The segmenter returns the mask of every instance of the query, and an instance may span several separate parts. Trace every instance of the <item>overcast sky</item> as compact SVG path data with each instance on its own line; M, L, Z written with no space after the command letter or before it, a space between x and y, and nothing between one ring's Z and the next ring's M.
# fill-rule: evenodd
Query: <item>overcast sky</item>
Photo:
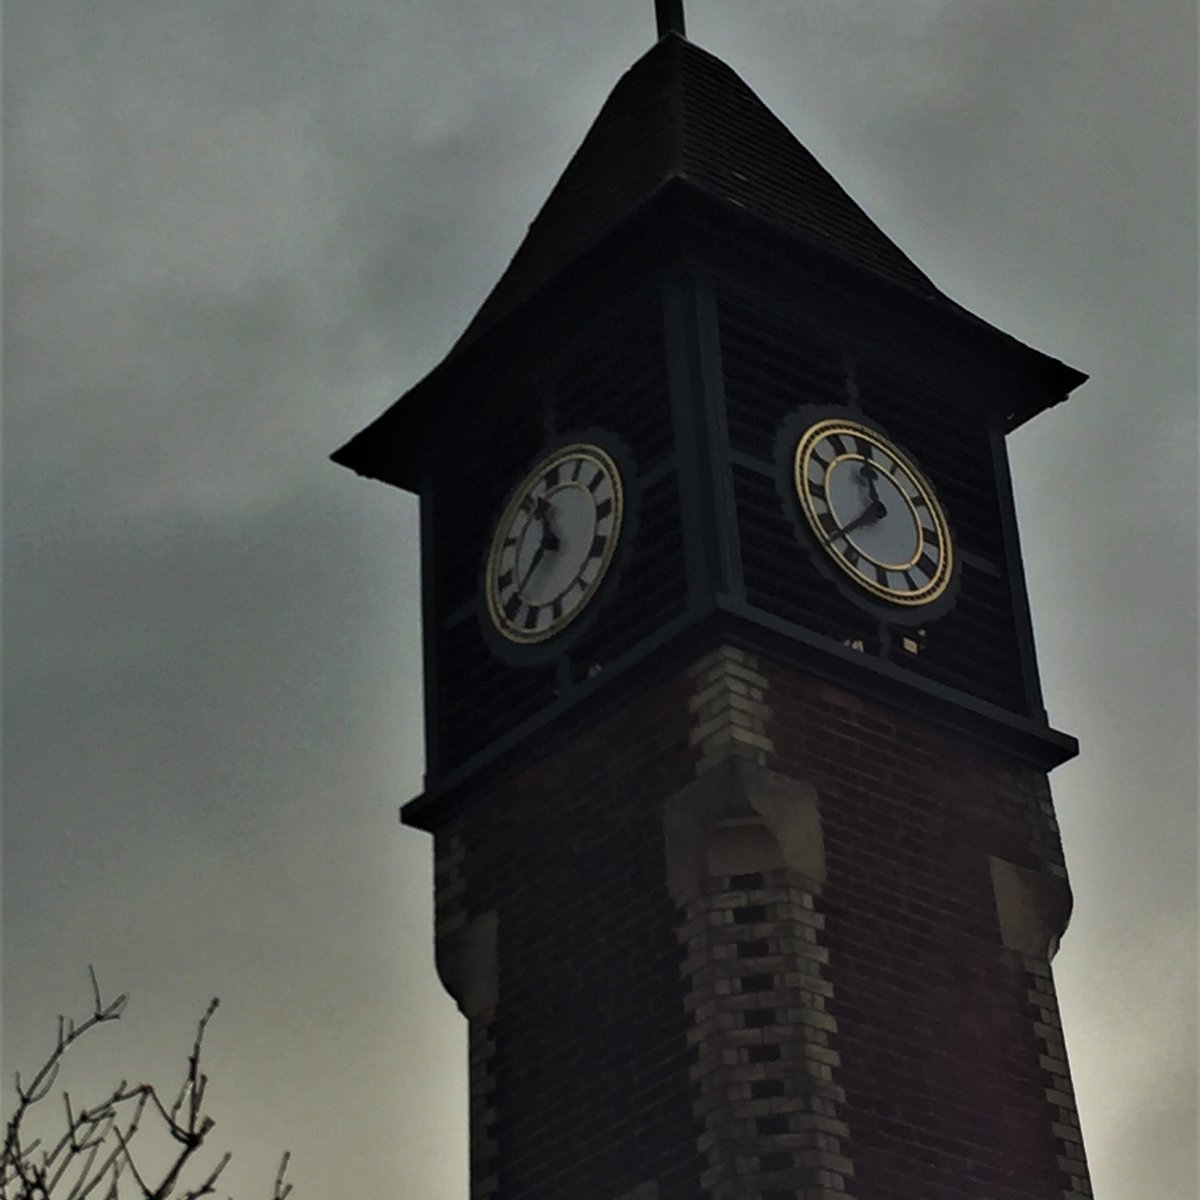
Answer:
M75 1084L175 1078L207 998L223 999L208 1040L215 1144L235 1151L225 1184L238 1197L267 1196L278 1152L292 1148L298 1199L334 1196L466 1200L465 1030L433 973L430 842L397 824L396 807L422 788L415 501L332 466L325 456L437 363L477 308L617 78L653 41L652 0L290 0L10 0L4 6L4 1085L49 1047L56 1012L86 1007L89 961L109 988L133 994L127 1017L80 1055ZM1011 439L1019 509L1051 723L1081 737L1083 755L1052 776L1077 909L1055 966L1097 1200L1196 1195L1196 24L1188 0L690 0L691 38L729 62L941 289L994 324L1092 374L1091 383Z

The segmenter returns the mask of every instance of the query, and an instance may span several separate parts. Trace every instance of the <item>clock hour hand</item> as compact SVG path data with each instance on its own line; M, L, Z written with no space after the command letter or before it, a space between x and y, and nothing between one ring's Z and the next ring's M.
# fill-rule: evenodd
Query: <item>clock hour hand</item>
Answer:
M541 521L542 529L542 535L540 548L553 552L559 549L560 542L550 523L550 507L546 497L539 497L535 502L533 517Z
M886 507L877 497L860 515L827 537L826 542L830 544L839 537L844 537L857 528L873 523L886 515Z
M860 470L860 476L865 481L869 497L873 504L881 504L876 483L878 473L875 467L868 461L864 461L863 465Z

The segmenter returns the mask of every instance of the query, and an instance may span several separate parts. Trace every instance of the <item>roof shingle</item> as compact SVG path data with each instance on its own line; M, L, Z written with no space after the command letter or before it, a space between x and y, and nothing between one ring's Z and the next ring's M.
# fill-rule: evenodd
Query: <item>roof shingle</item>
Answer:
M926 298L940 295L926 275L891 241L729 66L673 33L663 38L621 78L539 213L517 253L456 346L459 351L509 313L671 181L678 179L768 224Z

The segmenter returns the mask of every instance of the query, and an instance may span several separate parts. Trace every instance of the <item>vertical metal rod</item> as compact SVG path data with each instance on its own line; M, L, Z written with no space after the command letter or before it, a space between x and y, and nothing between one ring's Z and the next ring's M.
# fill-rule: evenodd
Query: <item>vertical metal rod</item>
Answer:
M655 0L658 36L660 39L672 31L682 37L686 37L683 8L683 0Z

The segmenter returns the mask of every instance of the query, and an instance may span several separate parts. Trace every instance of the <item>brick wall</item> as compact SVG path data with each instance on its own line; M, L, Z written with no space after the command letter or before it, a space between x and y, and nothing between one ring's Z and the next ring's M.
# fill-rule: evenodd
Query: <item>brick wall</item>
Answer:
M674 934L680 917L666 890L661 823L662 800L684 786L692 774L686 677L652 687L633 705L622 705L586 732L556 743L541 763L473 803L465 820L438 841L438 857L449 862L462 846L468 921L495 914L497 981L495 1005L472 1024L489 1027L488 1087L473 1086L473 1130L495 1142L494 1163L475 1172L473 1195L477 1200L495 1190L506 1200L568 1196L575 1200L611 1200L650 1182L669 1196L697 1197L699 1122L693 1111L684 1008L683 950Z
M784 669L770 668L776 770L808 780L819 794L828 879L818 900L834 995L828 1008L838 1022L839 1080L845 1090L844 1116L851 1129L856 1193L862 1197L931 1200L1027 1200L1089 1194L1078 1135L1064 1059L1049 1060L1042 1009L1054 994L1047 956L1066 917L1065 872L1045 776L898 712L887 710ZM1029 905L1051 907L1042 946L1005 946L993 877L996 859L1030 878Z
M1066 917L1065 876L1045 778L922 723L734 650L722 649L615 707L584 732L550 737L543 760L477 798L437 838L439 969L471 1020L472 1186L474 1200L539 1198L805 1200L852 1196L867 1200L1030 1200L1089 1195L1047 959Z

